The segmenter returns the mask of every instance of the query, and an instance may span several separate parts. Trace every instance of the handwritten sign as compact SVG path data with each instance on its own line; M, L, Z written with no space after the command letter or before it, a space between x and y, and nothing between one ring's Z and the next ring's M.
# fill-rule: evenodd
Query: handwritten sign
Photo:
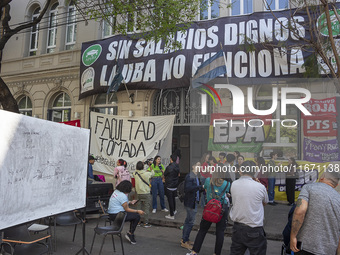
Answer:
M90 151L97 159L94 168L97 171L105 173L112 174L117 160L121 158L127 161L129 169L134 170L135 164L139 161L144 161L149 158L153 158L157 155L168 159L171 153L171 143L173 126L175 115L132 118L101 114L95 112L91 112L91 134Z

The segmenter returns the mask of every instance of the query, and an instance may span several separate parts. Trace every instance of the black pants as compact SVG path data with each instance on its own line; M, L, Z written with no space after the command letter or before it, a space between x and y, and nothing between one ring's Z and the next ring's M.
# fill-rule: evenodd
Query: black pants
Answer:
M286 178L286 189L287 201L288 201L290 205L291 204L295 202L295 191L296 179L294 178Z
M126 220L124 221L129 222L130 222L130 233L133 234L134 234L136 228L140 220L140 215L137 213L127 212ZM110 220L114 221L115 217L116 219L117 214L109 214Z
M214 253L217 255L220 255L222 250L224 239L224 233L226 226L227 222L228 208L225 204L224 206L224 210L225 209L223 216L220 222L216 223L216 234L215 249ZM196 236L194 244L193 249L194 252L199 253L205 237L212 223L212 222L207 221L202 218L201 221L199 231Z
M166 195L168 200L170 213L170 216L174 216L174 212L176 209L176 203L175 198L177 194L177 190L172 191L167 189L166 187Z
M237 255L244 254L248 248L251 255L266 255L267 243L265 233L263 227L255 227L253 228L246 225L240 223L234 222L232 238L232 242L230 250L230 255Z

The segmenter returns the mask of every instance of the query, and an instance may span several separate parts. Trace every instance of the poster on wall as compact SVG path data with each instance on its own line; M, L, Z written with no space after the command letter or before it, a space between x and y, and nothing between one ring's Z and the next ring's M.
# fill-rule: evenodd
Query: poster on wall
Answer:
M91 112L90 119L91 138L90 143L90 153L94 155L97 159L93 167L96 171L112 175L118 159L124 159L128 164L128 170L135 170L135 166L138 161L144 162L148 159L153 158L157 155L161 155L163 164L168 164L171 153L171 145L174 121L175 115L144 117L135 117L135 118L101 114L102 113Z
M308 103L303 104L306 109L310 112L312 116L323 114L332 114L337 115L336 104L336 97L330 97L332 98L318 99L310 99Z
M325 136L337 136L337 123L336 116L333 114L322 114L320 115L308 116L304 116L303 119L303 126L304 136L312 136L316 137Z
M272 115L261 116L250 114L240 115L236 116L232 114L215 113L211 115L211 119L209 133L208 150L213 151L234 151L258 153L262 150L262 145L268 136L271 126Z
M312 162L325 162L340 161L339 147L337 139L333 139L324 141L314 141L307 138L304 138L303 149L304 160Z

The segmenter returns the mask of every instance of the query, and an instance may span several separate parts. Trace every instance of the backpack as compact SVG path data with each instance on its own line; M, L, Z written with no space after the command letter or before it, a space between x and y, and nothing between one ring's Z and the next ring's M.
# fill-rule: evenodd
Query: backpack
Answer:
M183 181L178 185L177 190L178 195L177 195L180 201L181 202L185 201L184 200L185 191L184 193L185 183L185 181Z
M228 187L230 186L230 183L229 182L217 198L216 200L214 197L215 193L213 189L213 185L211 185L211 187L213 199L212 199L205 205L202 216L204 220L214 223L218 223L222 218L224 212L223 205L220 201L220 196L223 195ZM224 204L224 200L223 198L223 202Z

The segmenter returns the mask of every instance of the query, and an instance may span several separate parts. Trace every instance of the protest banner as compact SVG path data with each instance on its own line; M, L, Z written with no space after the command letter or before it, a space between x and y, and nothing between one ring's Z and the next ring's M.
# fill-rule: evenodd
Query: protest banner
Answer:
M174 119L175 115L130 118L112 115L107 115L95 112L91 112L90 128L91 132L90 151L97 159L93 167L96 171L109 174L113 174L114 168L118 159L123 158L128 164L128 170L135 170L135 164L139 161L145 161L146 159L153 158L157 155L161 156L163 160L162 163L168 163L171 152L171 145Z

